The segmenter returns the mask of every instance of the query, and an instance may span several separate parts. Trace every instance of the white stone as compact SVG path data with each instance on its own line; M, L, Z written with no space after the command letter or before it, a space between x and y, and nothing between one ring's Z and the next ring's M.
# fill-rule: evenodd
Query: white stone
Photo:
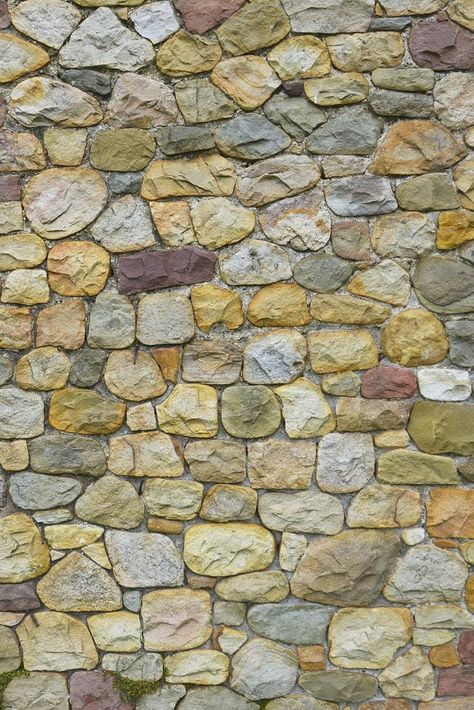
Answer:
M91 228L91 233L95 240L105 248L112 253L121 252L136 251L153 245L155 241L149 210L145 202L140 198L128 194L116 200L103 212Z
M129 15L134 25L136 31L143 37L149 40L154 44L160 43L176 32L180 27L177 21L172 8L171 3L166 0L162 0L144 5L133 11Z
M62 0L26 0L11 8L11 18L12 24L18 31L47 46L56 49L60 48L81 20L81 14L75 6Z
M332 433L322 438L319 444L316 476L319 487L324 491L342 493L353 492L361 489L369 482L373 475L375 466L375 457L371 434L363 433Z
M471 395L472 391L472 387L468 371L445 368L420 368L417 372L418 384L421 395L427 399L439 401L460 401L468 399Z
M254 384L269 384L290 382L303 373L307 351L306 338L296 331L282 329L272 332L254 336L250 338L244 352L243 376L245 381Z
M416 528L412 528L402 531L402 539L405 544L409 546L413 546L419 544L423 542L425 537L425 529L420 527Z

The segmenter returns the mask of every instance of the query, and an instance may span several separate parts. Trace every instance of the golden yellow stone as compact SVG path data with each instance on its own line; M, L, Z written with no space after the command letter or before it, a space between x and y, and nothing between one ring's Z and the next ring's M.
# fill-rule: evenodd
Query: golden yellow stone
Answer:
M49 423L54 428L62 431L81 434L108 434L118 430L123 422L126 410L126 405L104 397L96 391L70 387L54 392L51 399L49 415Z
M158 160L150 164L145 173L141 193L144 198L150 200L156 200L167 197L173 197L203 195L218 196L231 195L234 190L236 179L234 166L226 159L219 155L211 154L187 160L182 159L172 160Z
M192 288L191 293L191 300L197 325L202 331L207 332L215 325L221 323L231 330L239 328L244 323L244 318L241 299L239 293L211 284L202 284Z
M397 314L391 319L382 332L381 341L381 348L384 354L391 360L407 367L435 364L442 361L446 357L449 347L449 343L442 323L430 312L420 308L406 310Z
M110 255L104 248L92 242L86 241L76 241L72 242L64 242L56 245L50 250L47 263L49 283L52 290L63 296L93 296L98 294L104 287L110 272Z
M109 440L109 469L117 475L126 476L152 476L166 478L172 478L180 476L184 469L180 454L179 444L166 434L154 431L114 437Z
M279 283L266 286L257 291L251 299L247 311L248 320L253 324L260 327L283 326L300 326L307 325L311 320L306 301L306 292L302 287L296 284Z
M238 103L240 107L247 111L252 111L262 105L274 92L280 86L280 81L277 75L265 59L261 56L247 55L223 60L212 70L211 79L214 84Z
M152 355L159 366L162 374L165 380L176 383L178 378L181 355L181 347L161 347L153 350Z
M378 348L373 336L366 330L359 330L329 330L313 332L308 335L308 343L311 366L314 371L318 373L341 372L348 370L354 370L369 369L378 365Z
M169 76L178 77L209 71L219 62L222 52L219 42L213 39L191 34L181 30L175 34L162 44L156 55L156 63L161 72Z
M429 660L433 666L440 668L447 668L459 665L460 661L455 645L450 642L430 648L428 655Z
M380 448L406 448L409 443L409 435L405 429L399 429L393 430L384 431L374 435L374 445Z
M209 438L215 436L218 431L218 411L217 392L214 388L207 385L195 384L178 384L166 400L157 405L156 409L159 425L162 430L171 434L200 438Z
M16 368L16 382L22 389L44 390L59 389L65 387L68 379L70 368L70 363L68 357L62 352L55 347L49 346L35 349L19 359Z
M438 249L443 250L453 249L469 241L474 240L474 212L470 212L461 210L455 211L443 211L439 213L438 224L438 228L436 238L436 245Z
M0 465L7 471L19 471L27 468L29 461L29 455L27 445L25 440L15 440L11 441L0 441Z
M109 354L104 373L104 380L109 390L119 398L135 401L139 401L158 397L166 392L167 386L164 380L160 368L150 353L139 350L119 350Z
M367 300L347 295L327 294L316 294L311 302L310 313L314 319L324 322L341 323L363 325L380 325L391 315L391 308Z
M60 524L45 526L44 531L45 538L49 545L56 549L66 549L66 550L78 548L94 543L100 538L103 532L103 528L99 526L89 525L77 523L71 523L69 524Z
M36 578L48 570L50 563L50 558L48 546L42 540L40 531L35 524L25 513L15 513L0 519L0 583L17 583Z
M76 130L68 128L63 129L57 128L48 128L44 134L44 143L49 157L52 164L62 166L77 166L81 164L86 147L87 137L87 131L83 129Z

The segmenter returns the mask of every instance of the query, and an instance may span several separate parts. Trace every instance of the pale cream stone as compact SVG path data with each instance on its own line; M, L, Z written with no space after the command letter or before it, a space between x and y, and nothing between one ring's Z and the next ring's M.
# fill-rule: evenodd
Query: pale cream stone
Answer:
M126 611L116 611L92 615L88 617L87 622L96 646L101 650L111 652L132 652L140 650L141 644L141 627L139 615Z
M146 507L150 514L172 520L190 520L196 517L200 507L205 486L197 482L184 480L176 481L165 479L154 478L146 481L143 490L143 496Z
M7 471L21 471L28 467L29 459L29 455L26 440L14 440L12 441L0 441L0 466Z
M24 225L22 205L21 202L12 201L8 202L0 203L0 235L22 230Z
M275 46L269 53L267 57L269 63L282 81L297 79L305 79L321 77L329 74L331 66L328 50L324 42L311 35L301 35L284 40Z
M414 700L432 700L435 696L435 677L433 668L419 647L414 647L395 658L392 662L378 677L379 684L382 691L387 697L402 697Z
M167 387L159 367L150 353L140 350L118 350L110 353L104 370L104 380L109 390L119 398L134 401L139 401L158 397L166 392Z
M218 430L218 414L217 391L208 385L194 384L178 384L166 400L159 404L156 409L159 425L162 430L171 434L200 438L209 438L215 436Z
M180 457L178 445L175 445L171 437L161 432L150 432L141 434L131 434L114 437L109 440L109 461L108 466L111 471L117 475L138 477L145 476L156 476L166 478L172 478L180 476L184 472L184 467Z
M378 348L372 335L366 330L322 330L308 334L308 343L311 366L316 373L342 372L348 370L369 369L378 365Z
M148 431L156 429L156 417L154 408L151 402L147 402L145 403L127 407L126 424L132 431Z
M179 247L196 242L189 204L184 201L173 201L171 202L153 202L149 203L151 215L161 240L165 246L172 247Z
M229 659L224 653L214 650L206 650L184 651L166 657L165 664L166 679L167 683L188 683L209 686L222 684L226 681L229 673Z
M47 128L44 134L44 144L49 157L52 164L60 166L76 166L80 165L83 159L86 147L87 137L87 131L84 129L67 129Z
M274 390L281 402L286 432L290 438L310 438L316 436L322 436L335 430L336 424L332 410L322 392L320 386L305 378L299 378L292 383L278 387Z
M46 303L49 299L49 289L46 271L39 269L16 269L8 273L4 279L1 297L2 303L13 303L23 305L32 305Z
M112 566L110 562L106 551L105 546L102 542L97 542L85 546L82 548L82 552L87 555L90 559L102 567L106 569L112 569Z
M281 538L279 556L279 563L282 569L286 571L293 571L295 570L300 559L302 558L307 546L308 542L305 536L299 534L288 532L283 532Z
M214 84L240 105L244 110L251 111L259 107L271 96L281 83L277 75L268 63L264 57L251 55L223 59L211 72L211 79Z
M50 558L48 546L42 540L40 531L32 520L25 513L14 513L0 519L0 583L17 583L36 578L46 572L50 565Z
M44 531L45 538L49 545L56 549L70 549L79 548L94 543L102 536L104 529L99 526L73 523L64 525L53 525L45 526Z
M182 651L198 647L207 642L211 635L212 630L211 621L211 600L208 591L183 589L151 591L143 596L141 611L143 620L144 646L146 650L157 651Z
M47 254L47 250L44 241L36 235L31 233L23 233L0 237L0 270L3 271L26 268L31 268L37 266L43 262Z
M208 249L213 250L238 242L247 236L254 230L256 222L255 213L251 210L236 204L225 198L218 197L205 200L201 200L191 207L191 216L197 240L200 244Z

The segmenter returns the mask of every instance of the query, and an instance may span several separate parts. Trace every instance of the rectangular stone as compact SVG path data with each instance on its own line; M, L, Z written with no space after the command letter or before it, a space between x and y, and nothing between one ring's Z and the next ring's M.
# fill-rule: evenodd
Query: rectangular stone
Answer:
M0 177L0 202L4 202L17 201L21 200L21 188L20 177L17 175L4 175ZM1 9L1 2L0 7Z
M119 257L118 266L118 289L120 293L130 294L144 291L198 283L212 280L216 255L201 248L187 246L180 249L154 251L141 254L128 255Z
M366 400L359 398L341 397L338 401L336 407L337 431L367 431L383 429L395 429L405 426L410 412L411 404L406 402L383 400Z

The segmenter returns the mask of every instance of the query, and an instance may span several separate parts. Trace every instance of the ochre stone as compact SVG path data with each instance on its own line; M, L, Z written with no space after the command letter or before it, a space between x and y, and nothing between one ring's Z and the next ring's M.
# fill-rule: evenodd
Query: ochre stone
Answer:
M63 242L54 246L50 251L48 257L48 274L50 287L57 293L64 296L90 296L95 295L103 289L108 278L110 267L110 256L106 250L92 242L84 241L77 241L73 242Z
M232 194L235 186L235 171L233 165L226 159L219 155L212 154L187 160L158 160L150 165L144 175L141 194L145 199L155 200L167 197L174 197L200 195L223 196Z
M219 62L222 52L220 45L215 39L199 37L180 30L162 44L156 55L156 63L161 72L172 77L179 77L209 71Z
M86 318L84 302L81 300L67 300L50 306L43 309L38 313L36 323L36 343L38 347L48 345L62 347L68 350L77 350L83 345L85 336L85 322Z
M251 55L222 60L212 71L211 78L214 84L238 103L240 107L247 111L251 111L262 105L274 92L280 84L278 77L264 57Z
M25 513L16 513L3 517L0 521L0 583L17 583L32 579L42 575L48 570L50 563L50 556L48 546L42 541L40 531L32 520Z
M0 55L2 58L0 61L0 84L11 82L26 74L37 70L49 63L50 59L49 54L38 46L12 34L0 32Z
M191 288L191 302L193 307L195 320L199 328L207 333L214 325L221 323L231 330L239 328L244 323L244 318L241 299L239 294L234 291L222 288L213 284L203 284Z
M436 238L436 245L439 250L450 250L474 239L474 213L461 210L456 211L441 211L438 218L438 228Z
M353 370L368 369L378 364L378 351L377 346L371 334L365 330L352 330L321 331L311 333L308 337L308 343L311 366L314 371L318 373L341 372L347 370Z
M393 316L382 332L381 341L381 348L385 355L391 360L407 367L414 366L436 364L445 358L448 351L449 343L442 323L430 312L420 308L406 310Z
M62 431L83 434L106 434L111 433L119 429L125 416L126 405L104 397L96 391L70 387L53 393L51 400L49 415L49 421L52 427Z
M296 284L273 284L260 289L252 298L248 306L247 315L249 321L254 325L263 327L276 326L300 326L307 325L310 321L310 316L306 302L306 295L304 289Z
M448 488L431 490L429 500L427 504L427 530L432 537L451 538L474 538L474 491L463 489Z

